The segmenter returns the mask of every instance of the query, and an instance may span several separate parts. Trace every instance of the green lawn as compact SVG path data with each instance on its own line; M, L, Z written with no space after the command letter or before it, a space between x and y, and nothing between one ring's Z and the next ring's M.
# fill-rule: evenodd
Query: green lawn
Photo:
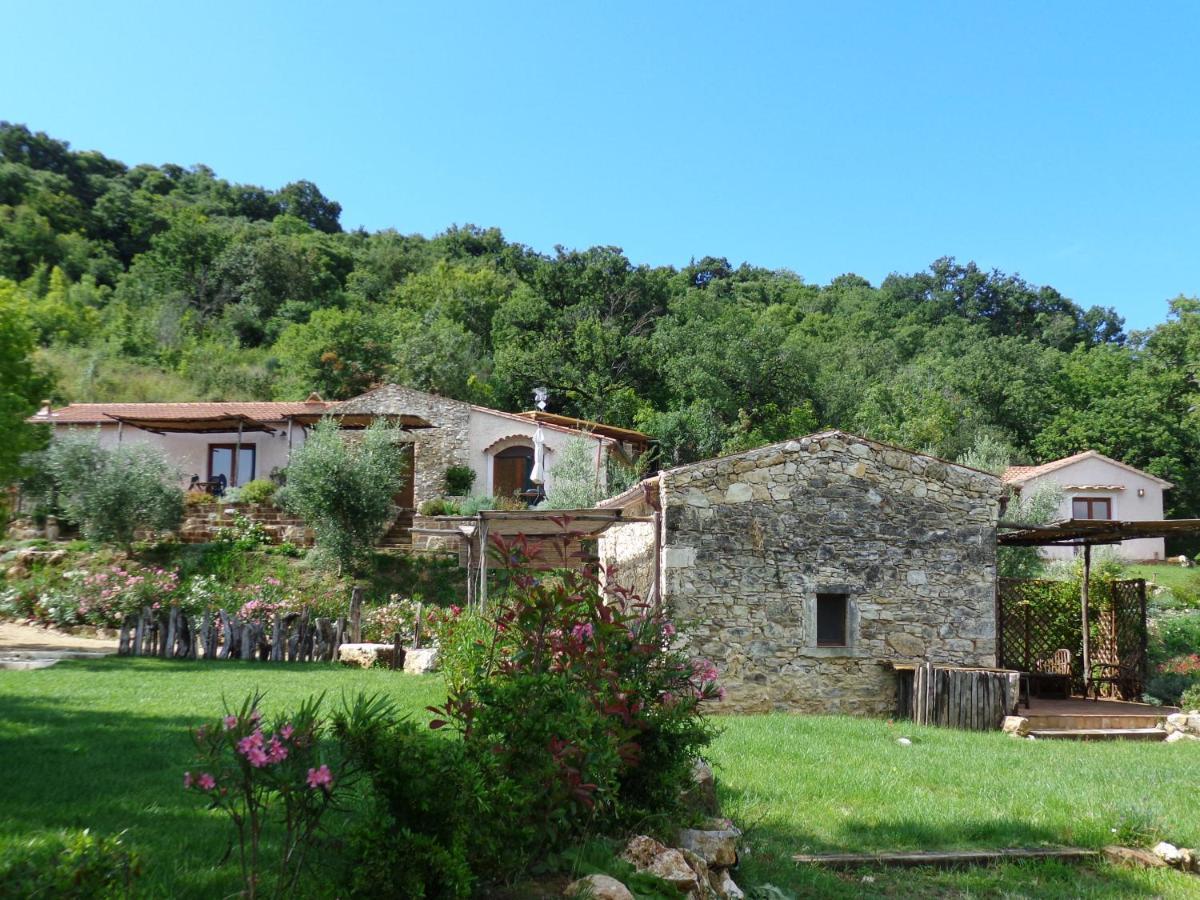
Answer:
M1122 821L1152 824L1165 837L1190 846L1200 845L1200 815L1194 789L1200 782L1200 746L1042 743L844 718L771 715L720 719L723 732L712 751L726 811L747 831L742 883L770 882L805 896L1043 897L1200 896L1199 881L1181 875L1044 864L945 873L860 871L842 875L798 870L788 859L795 851L1105 844ZM227 825L181 789L181 776L191 757L187 728L220 711L222 693L234 700L255 688L265 690L268 709L325 690L335 702L343 691L382 690L422 719L424 705L440 700L438 679L315 666L113 660L63 663L41 671L0 671L0 842L66 828L89 827L106 835L124 830L148 861L142 889L149 896L222 897L236 891L234 868L218 871L213 866L227 848ZM909 748L894 743L901 732L915 741Z
M1192 594L1200 592L1200 567L1184 568L1174 564L1160 563L1156 564L1139 564L1126 566L1125 577L1140 578L1173 591L1179 589Z

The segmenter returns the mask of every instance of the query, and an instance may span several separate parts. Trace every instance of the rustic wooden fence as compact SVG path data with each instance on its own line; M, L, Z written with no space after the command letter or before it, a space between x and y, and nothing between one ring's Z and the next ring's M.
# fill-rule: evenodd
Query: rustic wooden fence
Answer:
M222 609L204 614L202 618L186 614L173 607L168 610L143 609L139 615L128 616L122 626L118 637L118 654L124 655L182 659L231 659L291 662L330 661L336 658L338 647L350 637L346 617L335 619L311 616L311 612L276 614L270 624L259 621L244 621Z
M999 729L1004 718L1015 710L1019 697L1019 673L1015 671L941 666L928 663L897 669L900 677L899 714L920 725L933 725L980 731Z
M230 659L289 662L335 661L340 644L359 641L361 633L362 587L355 587L351 595L350 616L334 618L314 616L311 610L275 614L270 622L240 619L223 609L204 613L202 617L188 614L176 607L156 610L148 607L126 617L118 635L118 655L180 659Z

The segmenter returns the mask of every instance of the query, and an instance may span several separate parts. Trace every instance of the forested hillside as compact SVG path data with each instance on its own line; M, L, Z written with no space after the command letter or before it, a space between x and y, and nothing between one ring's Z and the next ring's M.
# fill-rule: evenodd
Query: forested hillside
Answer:
M1112 309L1085 308L1049 288L945 258L914 275L893 274L877 286L852 274L815 286L796 274L707 257L678 268L633 265L616 246L542 253L505 240L498 228L452 227L436 236L342 230L339 205L307 181L274 190L228 183L203 166L128 165L12 124L0 123L0 345L0 415L26 415L45 390L60 401L301 398L314 389L327 398L349 397L384 379L507 409L527 408L534 385L547 385L553 410L639 428L659 438L666 463L689 460L833 426L955 458L987 436L1011 447L1014 461L1040 461L1091 447L1177 482L1169 497L1174 515L1200 514L1200 395L1194 375L1200 358L1200 300L1178 298L1166 324L1128 336ZM21 347L28 350L33 369L18 364Z

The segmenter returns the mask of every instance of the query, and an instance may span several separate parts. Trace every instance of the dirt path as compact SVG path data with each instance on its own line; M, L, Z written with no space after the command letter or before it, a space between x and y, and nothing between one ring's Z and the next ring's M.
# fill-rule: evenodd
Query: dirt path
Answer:
M115 638L105 639L73 635L46 628L13 622L0 622L0 650L17 651L75 651L116 652L117 642Z

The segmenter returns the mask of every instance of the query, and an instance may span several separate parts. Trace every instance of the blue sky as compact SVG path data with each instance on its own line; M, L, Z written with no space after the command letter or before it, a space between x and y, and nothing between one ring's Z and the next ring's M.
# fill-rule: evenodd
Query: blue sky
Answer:
M1171 296L1200 293L1198 198L1200 194L1200 73L1195 64L1200 8L1189 4L1043 3L936 4L534 3L296 3L31 3L8 6L0 76L0 116L129 162L205 163L224 178L276 187L306 177L344 205L343 224L432 234L455 222L494 225L535 249L618 244L637 262L678 265L707 254L795 271L814 283L852 270L876 283L892 271L910 272L946 254L1053 285L1081 304L1114 305L1135 329L1163 320Z

